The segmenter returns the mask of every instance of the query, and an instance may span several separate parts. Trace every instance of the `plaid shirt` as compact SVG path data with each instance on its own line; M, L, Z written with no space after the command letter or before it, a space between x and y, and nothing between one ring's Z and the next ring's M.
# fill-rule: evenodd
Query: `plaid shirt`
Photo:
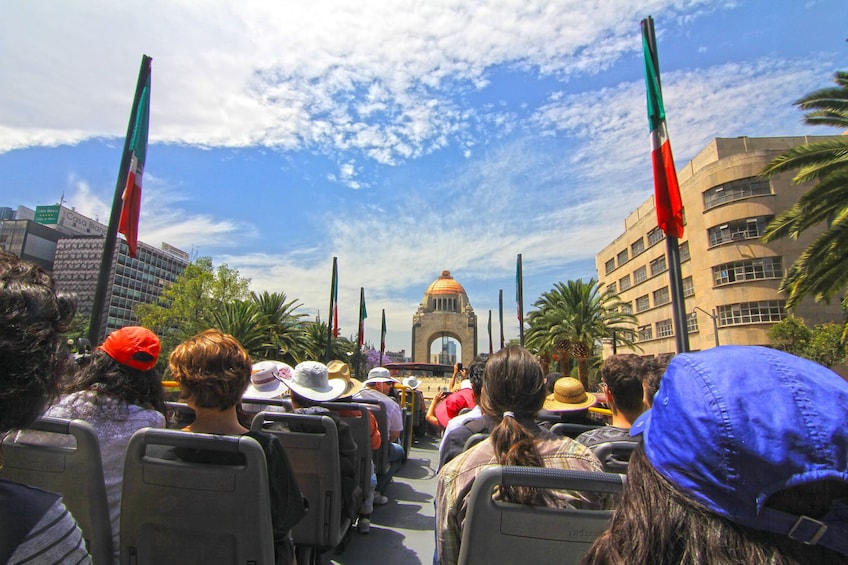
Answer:
M485 468L497 464L491 439L488 438L446 464L438 473L436 500L436 545L440 565L453 565L458 562L461 538L467 510L467 499L477 475ZM530 429L538 429L536 446L547 468L604 472L601 464L588 448L571 439L558 436L529 422L523 423ZM542 504L554 507L570 507L588 509L600 509L608 505L602 496L594 493L584 494L574 491L550 491L544 491Z

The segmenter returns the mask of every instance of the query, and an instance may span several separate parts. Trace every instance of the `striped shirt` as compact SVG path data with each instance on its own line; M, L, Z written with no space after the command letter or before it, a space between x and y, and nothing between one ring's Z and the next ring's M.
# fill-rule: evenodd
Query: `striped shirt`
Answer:
M450 461L439 471L436 496L436 545L440 565L455 565L459 559L461 537L467 510L467 499L477 475L484 469L497 463L491 438L488 438ZM604 472L601 464L588 448L569 438L560 437L546 430L536 427L535 423L529 422L525 426L532 426L538 430L536 447L547 468ZM551 491L544 491L544 504L553 507L570 507L588 509L602 509L606 504L599 495L579 493L575 491Z
M81 531L61 500L57 499L19 545L9 560L8 564L91 564L92 561L85 547Z

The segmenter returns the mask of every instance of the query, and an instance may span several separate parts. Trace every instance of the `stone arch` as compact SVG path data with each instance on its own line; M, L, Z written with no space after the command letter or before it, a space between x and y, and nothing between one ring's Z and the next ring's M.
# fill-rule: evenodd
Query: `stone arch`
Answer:
M416 313L413 317L412 332L412 358L414 362L429 362L430 349L434 341L446 335L456 340L461 345L461 362L467 367L477 354L477 319L463 287L451 276L449 271L443 271L440 277L428 287Z

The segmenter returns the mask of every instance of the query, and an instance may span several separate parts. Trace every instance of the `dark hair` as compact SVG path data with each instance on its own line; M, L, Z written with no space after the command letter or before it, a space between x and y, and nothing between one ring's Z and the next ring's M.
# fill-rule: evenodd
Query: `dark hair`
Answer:
M647 362L635 354L623 354L609 356L604 362L601 371L602 380L606 385L615 402L617 409L628 416L637 416L643 411L643 377L649 372Z
M636 564L666 565L713 563L767 563L777 565L799 565L809 563L832 564L845 563L845 556L820 546L806 545L782 535L746 528L712 512L665 478L651 465L640 444L632 454L628 468L627 481L612 519L610 529L599 536L583 560L582 564ZM805 489L783 491L781 498L772 497L769 505L788 510L792 505L803 504L807 510L801 513L817 518L827 512L831 500L821 495L833 487L826 481L804 485ZM847 485L842 483L841 496L845 495Z
M548 395L553 394L556 381L562 377L561 373L557 372L552 372L545 375L545 380L546 392Z
M155 368L148 371L141 371L119 363L102 350L98 349L91 355L91 361L80 369L62 389L66 393L88 390L117 397L125 403L156 410L166 416L166 411L161 376ZM149 355L141 351L138 355Z
M491 356L485 366L483 389L480 401L482 413L501 419L499 423L491 432L491 440L498 464L532 467L543 467L544 463L536 447L535 434L518 420L533 421L544 403L546 391L541 367L535 357L525 349L517 346L508 346ZM534 500L534 490L524 487L503 487L501 493L505 501L529 504ZM515 415L504 417L505 412L511 412Z
M488 358L482 358L479 356L474 359L468 368L467 377L471 385L474 396L479 398L482 390L485 368Z
M647 408L651 407L653 399L660 386L660 382L664 373L674 354L659 354L658 356L650 358L644 360L645 366L642 374L643 378L642 383L644 394L645 404Z
M241 344L232 336L215 329L210 329L190 338L177 346L169 358L169 365L173 378L180 384L180 397L184 400L191 400L197 407L223 410L238 405L244 392L249 385L252 367L250 356Z
M39 267L0 249L0 380L0 432L27 427L43 412L44 406L57 395L59 379L68 366L68 355L63 353L60 332L69 329L76 310L74 301L68 297L56 295L53 278Z

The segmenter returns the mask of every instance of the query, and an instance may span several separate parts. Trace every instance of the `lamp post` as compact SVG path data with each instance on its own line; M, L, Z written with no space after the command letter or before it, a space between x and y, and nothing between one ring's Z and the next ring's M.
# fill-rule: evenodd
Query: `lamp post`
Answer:
M717 319L718 319L715 309L712 310L712 314L701 308L697 306L694 306L694 310L697 310L705 314L711 318L713 326L714 331L715 345L717 347L720 345L719 340Z

